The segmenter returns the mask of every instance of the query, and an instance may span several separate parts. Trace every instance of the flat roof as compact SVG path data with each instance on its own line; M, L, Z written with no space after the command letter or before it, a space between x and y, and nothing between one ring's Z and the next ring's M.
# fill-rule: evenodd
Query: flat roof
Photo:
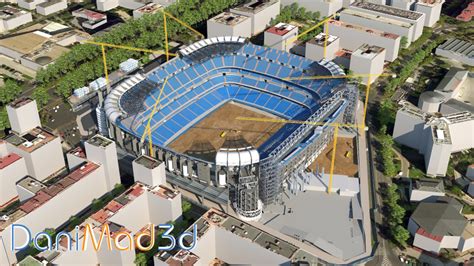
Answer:
M361 8L367 10L378 12L384 14L395 16L412 20L417 20L424 15L423 14L423 13L416 12L397 8L391 6L383 5L367 2L355 2L350 6L352 7L356 7Z
M134 11L146 14L153 14L162 9L163 9L163 6L159 4L151 2L135 10Z
M267 1L257 0L253 0L249 2L240 6L234 8L232 9L237 10L243 12L253 13L257 13L272 5L278 3L279 5L279 0L271 0Z
M441 4L445 2L444 0L420 0L415 4L419 5L434 6Z
M7 6L0 7L0 19L3 20L8 20L17 17L17 16L29 13L21 9L14 7L10 5L5 5Z
M12 108L16 109L29 103L33 101L31 98L24 97L20 97L8 104L8 106L12 107Z
M133 161L149 169L153 169L159 166L162 162L159 161L147 155L142 155L140 156Z
M21 205L20 209L26 213L29 213L36 209L76 182L80 180L94 171L100 166L96 164L91 162L87 162L79 167L68 175L63 177L53 184L49 186L38 191L34 197L28 200ZM66 181L63 180L66 179Z
M274 26L265 31L276 35L284 36L285 35L294 29L298 27L295 26L287 23L279 23Z
M86 157L86 155L84 149L81 147L79 146L75 148L68 152L68 154L71 154L78 157L85 159Z
M342 14L346 14L360 17L375 21L394 25L406 28L410 28L414 25L414 21L413 23L406 22L391 18L387 17L383 17L358 10L352 9L345 9L340 12Z
M57 137L47 130L41 127L37 127L20 136L16 133L12 133L3 139L6 141L20 149L26 152L30 153L56 139Z
M282 239L272 235L248 223L229 215L230 214L223 213L215 209L211 209L196 221L198 238L202 237L208 230L212 226L216 226L230 232L239 237L247 239L253 243L257 244L263 248L290 259L296 252L299 248L288 242Z
M325 40L326 34L322 32L321 32L314 38L308 41L309 43L321 46L324 46L325 44ZM334 35L330 35L329 33L326 43L328 44L326 45L329 45L338 39L339 39L339 37Z
M97 134L88 140L86 142L97 147L106 147L111 144L113 143L113 141L103 136Z
M224 12L210 19L210 21L213 21L222 24L233 26L238 24L250 18L247 16L242 15L231 12Z
M39 4L36 6L44 7L42 8L54 5L60 3L65 2L65 0L49 0L47 1Z
M391 39L395 39L399 38L399 35L378 30L366 27L359 25L343 22L341 21L331 20L327 22L329 23L340 27L350 28L348 29L353 29L366 32L370 34L375 35L382 37Z
M26 176L17 182L16 185L19 186L32 193L35 194L42 189L46 187L43 183L34 178L30 176Z
M5 156L0 158L0 170L5 168L22 158L22 157L14 153L11 153Z
M353 51L352 55L368 57L369 58L373 58L378 55L384 51L385 51L385 48L374 45L364 44L358 48L354 51Z

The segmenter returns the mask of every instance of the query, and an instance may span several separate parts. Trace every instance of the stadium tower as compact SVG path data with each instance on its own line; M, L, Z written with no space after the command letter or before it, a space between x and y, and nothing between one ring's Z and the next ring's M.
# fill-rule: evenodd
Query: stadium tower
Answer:
M259 190L258 183L259 171L258 173L259 165L258 164L260 159L258 151L241 136L242 135L228 135L224 143L216 155L216 167L218 170L218 186L229 186L229 194L233 207L241 218L245 220L257 220L261 217L263 205L259 199Z

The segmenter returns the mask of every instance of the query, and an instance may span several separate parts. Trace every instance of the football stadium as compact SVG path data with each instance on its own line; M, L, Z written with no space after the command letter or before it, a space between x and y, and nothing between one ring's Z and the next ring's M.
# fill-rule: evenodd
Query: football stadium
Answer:
M180 180L180 184L188 184L190 189L206 198L224 205L228 204L245 220L259 220L264 205L277 203L283 191L297 189L298 183L297 175L311 164L331 140L335 128L328 123L353 123L357 97L357 88L343 79L334 78L318 79L287 79L291 77L314 76L339 76L345 74L340 67L329 61L316 62L282 51L251 44L246 39L237 37L218 37L199 41L178 51L178 56L150 70L137 72L111 90L104 101L103 109L108 121L108 132L122 148L137 155L149 153L148 122L151 116L149 131L153 148L151 156L164 162L170 177ZM262 122L238 119L238 117L270 118L316 122L320 125ZM216 193L226 190L225 196ZM153 108L159 99L157 109ZM197 189L198 185L206 189Z

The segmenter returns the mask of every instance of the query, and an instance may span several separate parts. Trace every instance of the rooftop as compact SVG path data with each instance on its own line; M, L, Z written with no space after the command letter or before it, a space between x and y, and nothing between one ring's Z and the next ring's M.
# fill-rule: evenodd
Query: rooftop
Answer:
M447 235L452 236L460 236L463 232L467 224L466 218L460 213L462 205L454 199L444 197L435 202L420 202L411 217L417 224L429 234L437 236L443 236Z
M268 7L275 4L279 4L279 0L270 0L266 1L258 0L253 0L243 5L239 6L233 9L243 12L254 13L258 13Z
M11 153L1 158L0 159L0 170L5 168L12 164L18 160L22 158L22 157L14 153Z
M452 52L453 53L468 57L469 58L474 58L474 44L471 44L473 43L468 41L457 39L453 39L451 38L446 41L442 44L437 47L437 49L440 49Z
M261 230L260 229L227 214L220 212L215 209L211 209L195 222L198 231L197 233L199 239L209 230L210 226L216 226L230 232L239 237L247 239L263 248L290 259L295 254L298 249L299 248L281 239Z
M375 57L384 51L385 51L385 48L374 45L363 44L363 45L358 48L354 51L353 51L352 55L359 56L367 57L369 58L373 58Z
M345 9L341 11L341 14L346 14L360 17L371 20L385 23L403 27L408 28L412 27L413 23L404 22L399 20L387 17L383 17L369 13L364 12L359 10L349 9Z
M356 7L385 14L395 16L412 20L417 20L424 15L423 14L423 13L416 12L397 8L385 5L383 5L367 2L355 2L350 6L352 7Z
M113 143L114 142L100 135L96 135L94 136L88 140L87 139L87 143L88 143L97 147L106 147Z
M444 192L444 185L442 180L430 179L418 179L420 180L415 180L413 185L413 189L424 191L439 192Z
M278 24L272 27L265 31L267 32L278 35L283 36L287 34L291 31L298 27L295 26L290 24L284 23L278 23Z
M71 154L84 159L86 158L86 155L83 149L81 149L83 148L79 146L75 148L68 152L68 154Z
M65 0L48 0L48 1L38 4L37 6L43 7L43 8L47 7L60 3L65 2Z
M342 21L330 20L329 23L335 25L342 27L344 27L361 31L364 31L368 33L386 38L395 39L399 38L399 35L398 35L391 33L381 31L366 27L354 24L347 23Z
M153 169L159 166L162 162L159 161L153 158L146 155L142 155L133 161L149 169Z
M24 14L29 13L25 11L15 7L8 5L6 6L0 7L0 20L8 20Z
M22 98L18 98L12 102L7 105L11 107L15 109L16 109L25 105L33 101L31 98L21 97Z
M90 10L82 8L79 9L72 12L72 14L73 16L85 18L89 20L96 21L106 19L107 16L104 14Z
M135 10L137 12L149 14L153 14L162 9L163 9L163 6L159 4L151 2Z
M11 133L10 135L6 136L4 140L24 151L30 153L56 139L57 137L49 131L45 129L40 127L36 127L24 135L20 135L16 133Z
M197 255L189 251L183 250L178 251L174 256L170 257L166 260L166 263L171 266L190 266L194 265L198 262L199 258Z
M309 41L309 43L314 44L321 46L324 46L325 44L325 40L326 34L321 32L314 38ZM338 39L340 38L337 36L332 35L328 35L328 37L326 43L328 45L329 45Z
M80 180L94 171L100 166L91 162L87 162L80 167L73 171L68 175L62 178L55 183L49 186L38 191L34 197L28 200L21 205L20 209L26 213L29 213L36 209L76 182Z
M435 6L441 4L442 4L446 1L442 0L419 0L418 2L417 0L417 5L418 5Z
M25 177L19 181L18 181L16 185L21 187L27 190L33 194L35 194L42 189L46 187L45 185L36 179L30 176L27 176Z
M250 19L249 17L231 12L224 12L210 19L211 21L215 21L215 22L232 26L236 25L248 19Z

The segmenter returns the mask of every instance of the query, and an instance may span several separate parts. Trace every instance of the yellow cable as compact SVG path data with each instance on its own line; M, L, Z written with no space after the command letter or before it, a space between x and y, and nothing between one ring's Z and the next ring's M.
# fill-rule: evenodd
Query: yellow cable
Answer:
M185 27L189 29L198 35L202 38L205 38L205 36L190 26L186 23L180 20L169 13L163 10L160 11L165 14L169 17L176 21Z
M367 108L369 96L371 84L371 76L370 74L367 78L366 95L364 105L364 109L362 122L365 128L365 124Z
M101 45L101 48L103 60L104 69L105 75L107 86L109 86L108 70L107 69L106 57L104 45Z
M164 12L163 14L164 28L165 44L166 60L167 61L169 61L169 57L168 42L167 24L166 18L166 14Z
M326 58L327 52L326 54L327 46L327 41L329 36L328 35L328 23L326 20L325 27L325 33L323 53L323 58L326 59Z
M292 77L284 78L283 80L313 80L322 79L335 79L354 78L363 77L374 76L378 76L376 77L383 76L392 76L388 74L354 74L352 75L348 75L328 76L308 76Z
M141 138L141 143L143 143L145 139L145 136L150 128L151 121L153 116L157 110L157 107L161 99L162 94L164 90L164 88L167 83L168 78L166 77L160 90L160 92L158 98L155 103L148 119L147 124ZM151 135L149 140L151 142L152 142ZM149 133L151 134L151 132Z
M135 51L145 52L155 54L165 54L165 52L164 51L156 50L152 50L139 48L127 46L119 45L112 44L99 42L89 41L85 41L85 43L90 44L108 47L115 48L130 50ZM176 56L177 55L173 53L169 53L169 55L174 56Z
M337 143L338 131L339 127L337 126L335 127L334 136L333 149L331 163L330 174L328 186L328 194L330 194L332 189L332 185L334 169L336 152Z

